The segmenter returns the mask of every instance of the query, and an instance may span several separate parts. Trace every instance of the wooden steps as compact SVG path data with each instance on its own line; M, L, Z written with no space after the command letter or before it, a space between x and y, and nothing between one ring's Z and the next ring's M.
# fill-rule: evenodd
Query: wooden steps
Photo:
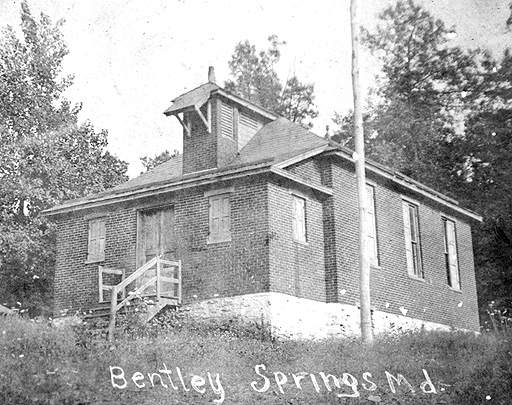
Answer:
M145 315L146 315L146 321L148 322L155 316L163 309L168 306L178 306L178 300L175 298L169 298L161 297L159 301L154 303L153 305L148 305L147 308Z
M162 310L168 306L178 306L179 304L176 298L161 297L159 301L156 301L156 297L152 296L148 296L146 304L146 310L140 313L143 318L148 322ZM110 314L110 307L108 303L106 303L95 308L91 308L84 317L85 322L103 323L101 321L108 322ZM117 313L122 315L132 313L137 306L135 305L128 305L121 308Z

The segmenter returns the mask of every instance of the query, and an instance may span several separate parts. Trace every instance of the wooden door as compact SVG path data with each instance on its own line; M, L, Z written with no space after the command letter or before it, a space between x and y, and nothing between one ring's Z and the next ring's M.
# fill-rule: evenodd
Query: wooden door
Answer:
M168 207L143 211L140 214L139 231L138 268L153 258L160 255L163 259L172 260L176 260L175 254L176 248L176 244L174 238L174 207ZM156 275L156 265L141 278L138 285L142 285L147 281ZM174 296L174 285L162 285L161 289L162 295L169 296ZM174 268L168 268L163 266L161 270L161 275L165 277L173 277L174 273ZM156 286L152 285L144 291L144 295L153 295L156 291Z

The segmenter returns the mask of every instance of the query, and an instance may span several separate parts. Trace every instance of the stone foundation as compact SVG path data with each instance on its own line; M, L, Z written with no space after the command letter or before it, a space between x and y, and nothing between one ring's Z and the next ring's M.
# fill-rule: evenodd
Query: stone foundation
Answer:
M285 337L295 339L319 339L333 337L341 337L358 336L360 332L360 313L357 306L337 303L326 303L300 298L278 293L260 293L240 296L216 298L185 304L184 308L194 317L203 319L210 318L223 319L239 317L246 321L255 322L261 324L270 325L273 334L278 337ZM411 330L452 330L450 326L421 320L390 312L372 311L374 334L390 333Z

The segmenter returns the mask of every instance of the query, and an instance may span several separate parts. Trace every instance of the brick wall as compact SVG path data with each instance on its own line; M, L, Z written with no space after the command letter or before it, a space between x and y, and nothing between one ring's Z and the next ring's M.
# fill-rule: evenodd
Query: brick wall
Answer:
M430 322L440 323L451 326L475 330L479 330L476 292L470 224L461 217L456 218L458 253L462 287L460 292L449 288L446 279L442 219L445 209L418 195L408 195L418 202L423 266L425 277L423 282L408 276L407 268L402 213L402 194L407 195L407 190L401 190L391 183L370 175L368 179L375 187L376 228L378 237L379 267L371 269L371 283L372 305L376 310L399 315L406 309L408 316ZM321 179L322 184L333 188L333 196L323 201L323 223L326 245L324 250L327 301L353 305L359 301L358 233L355 174L350 164L327 159L316 165L309 160L289 167L291 171L312 182Z
M271 235L270 250L270 292L282 293L304 298L326 302L325 287L324 244L323 237L323 216L322 203L312 194L304 194L304 190L300 191L289 186L270 182L268 188L269 234ZM292 193L298 193L306 198L305 210L306 214L306 244L301 243L293 240L292 219Z
M255 178L250 182L245 181L215 186L219 188L234 186L234 191L230 193L231 217L231 242L207 243L209 228L209 198L205 196L205 187L181 193L176 197L175 214L176 237L180 241L179 254L183 261L183 295L186 302L207 298L254 293L268 291L268 226L266 185L264 180Z
M84 310L98 306L99 292L98 265L117 268L125 268L129 274L135 270L136 240L136 212L134 208L124 208L120 207L116 210L104 213L106 220L106 234L105 261L96 263L86 263L88 251L88 226L89 220L85 216L91 212L85 212L62 218L58 221L57 244L57 251L54 288L54 311L57 315L61 310ZM116 279L111 279L114 283L120 281Z
M56 265L55 271L54 288L54 311L57 315L60 310L69 309L76 309L84 307L95 285L97 290L97 283L94 285L94 278L95 274L92 268L88 268L85 264L87 256L88 222L81 217L67 217L58 221Z
M136 268L137 222L137 209L174 204L177 255L183 262L183 296L185 303L203 299L269 292L282 293L320 302L335 302L352 305L359 301L359 284L356 191L354 174L350 165L334 159L311 160L293 166L291 171L309 180L333 188L333 197L319 197L305 189L297 189L293 183L262 175L215 185L215 188L225 188L230 192L232 240L228 242L207 244L209 228L209 197L204 194L212 188L202 187L112 207L107 211L105 265L125 268L130 272ZM375 186L375 204L380 266L372 269L372 303L377 311L396 315L407 309L407 316L425 321L478 330L478 314L470 226L463 218L455 218L462 288L460 292L450 289L446 281L443 234L440 207L417 195L408 195L418 201L423 263L425 275L424 282L408 276L406 263L402 211L402 191L379 178L369 178ZM55 309L84 309L98 305L98 263L86 264L88 231L88 221L82 212L59 219L58 227L55 296ZM306 197L307 244L294 242L292 232L292 192Z
M186 174L208 169L219 168L229 163L236 157L238 150L237 144L238 140L237 135L238 110L235 107L234 132L234 136L232 139L222 135L220 131L221 103L227 100L222 100L218 97L212 97L211 102L212 121L211 124L211 133L208 133L205 125L196 112L191 112L187 113L187 117L191 123L191 137L187 136L184 129L183 134L183 173ZM203 115L207 115L205 107L202 107Z
M58 220L57 257L55 279L55 313L65 310L84 310L98 306L98 265L125 269L129 275L136 269L137 235L137 210L173 204L175 213L175 235L178 258L182 260L183 292L184 303L206 298L220 297L269 291L268 262L268 247L269 243L267 205L267 187L264 178L253 178L251 182L241 181L235 183L218 185L218 187L232 187L231 200L232 241L208 244L209 220L209 199L205 194L206 188L199 188L135 202L122 206L112 206L109 212L104 213L106 220L105 262L86 264L88 245L88 220L85 216L92 212L83 212Z
M337 244L336 229L336 219L334 203L334 197L330 196L323 201L323 218L324 240L325 279L326 281L326 302L332 303L338 301L338 269L337 271L338 262L336 248ZM331 159L321 159L319 168L321 184L332 189L333 180L332 173L333 165Z
M290 166L286 168L290 172L302 178L311 184L320 185L325 184L322 182L327 180L322 178L322 171L325 170L322 160L313 158L310 158L303 161Z
M458 254L462 288L460 292L452 290L447 284L444 251L444 240L442 222L442 214L438 207L434 207L424 200L417 198L424 277L423 282L408 275L406 262L401 195L387 188L377 185L375 190L377 230L379 238L380 268L372 270L372 301L377 309L387 312L396 312L399 307L405 308L408 316L451 326L479 330L476 290L470 228L469 224L461 219L457 219L457 232Z
M205 125L196 112L190 112L185 114L191 125L191 134L189 137L183 129L183 174L186 174L217 167L217 138L215 134L217 133L217 110L215 102L213 100L211 109L212 113L212 134L209 133Z

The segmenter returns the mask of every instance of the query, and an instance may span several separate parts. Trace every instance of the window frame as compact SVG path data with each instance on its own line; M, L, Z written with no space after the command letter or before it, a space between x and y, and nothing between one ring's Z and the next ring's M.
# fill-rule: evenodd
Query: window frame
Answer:
M424 281L425 277L422 258L421 235L419 212L419 204L407 199L402 199L402 208L404 228L404 235L406 248L407 268L409 276L415 279ZM413 220L413 226L411 226L411 219ZM407 216L405 211L407 206ZM411 218L411 213L413 214Z
M371 232L371 235L367 233L366 238L366 242L367 244L370 237L373 241L373 253L371 258L370 256L370 266L376 268L380 268L380 262L378 245L378 241L376 221L376 203L375 194L376 186L370 183L366 183L366 206L367 210L366 214L366 221L370 220L370 224L366 223L366 229ZM367 211L370 207L372 211ZM369 189L372 192L369 195Z
M226 242L230 242L232 239L232 223L231 194L234 190L233 187L228 189L223 189L213 190L205 193L205 197L207 197L209 206L208 211L209 215L208 220L208 234L207 243L210 244ZM221 229L219 227L217 232L215 232L214 219L223 217L227 218L227 225ZM216 217L214 211L215 206L214 201L222 201L221 204L223 207ZM222 224L222 219L220 223Z
M106 233L106 218L107 217L103 216L88 218L88 251L86 261L87 264L92 263L96 263L105 261ZM98 234L93 236L94 224L100 223ZM100 241L103 240L103 243Z
M308 241L307 234L307 209L306 205L307 199L303 196L292 192L292 237L294 241L298 243L307 245ZM298 206L300 209L300 213L297 209Z
M458 249L457 230L456 221L453 219L443 215L441 218L442 220L443 232L444 252L446 273L447 279L447 283L450 289L457 291L461 291L462 288L461 281L459 259ZM453 228L453 247L455 251L454 253L455 259L455 263L451 263L450 257L448 237L448 223L452 224ZM457 276L456 277L456 286L453 280L454 280L453 275ZM452 265L455 266L455 272L452 272Z

